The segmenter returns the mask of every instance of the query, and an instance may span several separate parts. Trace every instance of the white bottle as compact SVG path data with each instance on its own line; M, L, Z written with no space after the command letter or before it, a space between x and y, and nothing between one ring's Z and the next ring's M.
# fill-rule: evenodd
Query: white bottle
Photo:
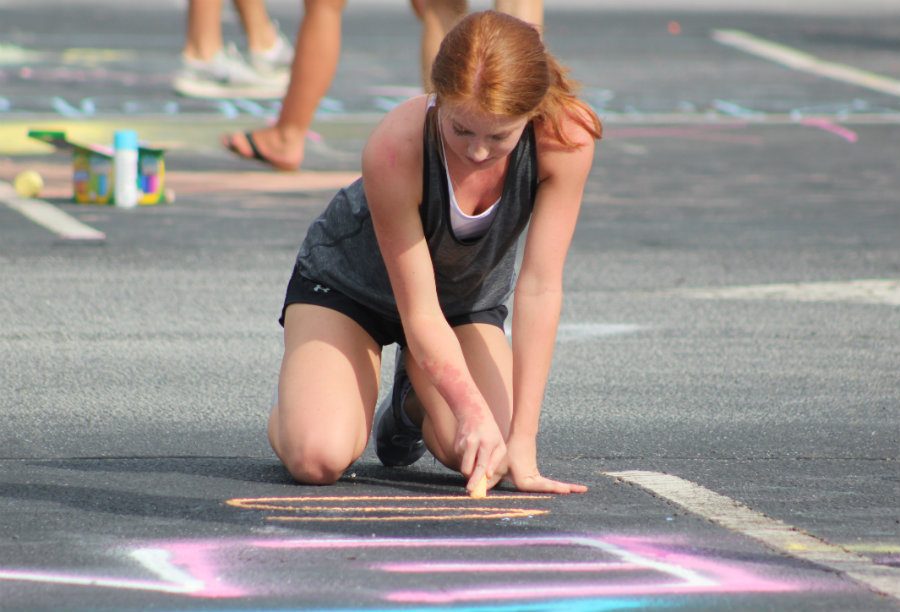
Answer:
M130 208L135 207L138 202L138 189L137 185L138 173L138 140L137 133L132 130L117 130L114 135L114 202L117 207Z

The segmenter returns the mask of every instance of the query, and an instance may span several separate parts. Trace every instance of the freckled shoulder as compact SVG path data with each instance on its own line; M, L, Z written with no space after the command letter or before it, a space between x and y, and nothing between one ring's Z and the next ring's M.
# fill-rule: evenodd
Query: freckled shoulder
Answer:
M364 171L367 168L374 171L399 172L416 171L420 174L422 163L422 145L424 133L424 125L427 107L427 96L421 95L406 101L389 111L373 131L364 149L363 158Z

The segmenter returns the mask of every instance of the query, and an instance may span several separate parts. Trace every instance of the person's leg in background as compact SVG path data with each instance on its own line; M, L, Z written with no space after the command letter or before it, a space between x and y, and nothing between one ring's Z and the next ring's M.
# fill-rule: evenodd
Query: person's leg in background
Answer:
M278 119L273 126L246 132L231 133L223 137L222 145L245 158L259 160L281 170L297 170L303 162L305 150L305 140L310 128L316 108L330 86L337 69L341 46L341 24L345 0L305 0L305 13L298 31L290 82ZM444 36L468 10L467 0L412 0L413 9L422 21L421 63L423 87L428 92L431 67L435 55ZM543 0L496 0L497 8L542 27L543 21Z
M544 15L543 6L543 0L495 0L494 4L497 11L503 12L509 14L533 25L538 28L539 31L543 32L543 19Z
M185 45L183 51L183 56L189 60L210 61L223 47L221 23L223 4L222 0L191 0L188 4L186 35Z
M300 25L295 46L295 52L290 81L277 122L272 126L245 133L237 132L223 137L223 145L243 157L260 159L281 170L296 170L302 164L305 150L305 140L318 104L329 88L336 72L340 55L342 15L346 0L305 0L305 13Z
M413 8L422 23L421 54L421 66L423 86L427 92L431 90L430 77L432 63L444 37L468 11L468 0L411 0ZM495 0L494 4L495 10L506 13L532 24L541 32L543 28L543 0Z
M269 17L263 0L234 0L246 34L253 65L248 63L233 44L225 45L222 34L223 0L191 0L188 4L186 35L181 68L173 80L173 88L179 93L189 97L212 98L240 97L269 99L282 97L287 81L286 66L293 54L290 44L282 37Z
M421 68L423 88L427 91L431 91L430 74L433 60L437 53L441 42L446 34L468 11L468 0L413 0L413 8L422 21L421 42Z
M283 73L282 78L288 79L288 72L294 56L294 50L289 40L285 38L274 21L270 18L264 0L232 0L238 13L246 36L247 46L250 63L256 70L262 73Z

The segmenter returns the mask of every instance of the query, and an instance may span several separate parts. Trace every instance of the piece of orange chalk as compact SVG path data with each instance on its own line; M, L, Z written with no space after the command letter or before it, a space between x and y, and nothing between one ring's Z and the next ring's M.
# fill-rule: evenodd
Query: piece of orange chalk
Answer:
M482 499L487 497L487 476L483 475L475 487L469 493L471 498L476 499Z

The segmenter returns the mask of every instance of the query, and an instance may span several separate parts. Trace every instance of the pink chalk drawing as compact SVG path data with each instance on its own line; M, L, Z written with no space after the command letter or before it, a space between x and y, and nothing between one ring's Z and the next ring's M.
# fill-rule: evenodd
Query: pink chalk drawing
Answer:
M0 568L0 599L3 581L19 581L59 586L140 591L217 600L260 596L339 601L349 593L363 593L367 604L392 603L465 608L475 602L508 603L593 598L671 597L706 594L730 595L780 593L809 590L810 584L765 576L737 561L688 553L662 539L589 535L467 538L250 538L145 542L128 551L127 556L155 579L63 571L41 571ZM314 582L302 578L314 569L319 572L332 568L342 581L310 586ZM422 586L422 575L453 574L452 586Z
M826 118L807 118L800 121L801 125L817 128L833 134L851 143L857 143L859 134Z
M64 586L75 586L153 592L200 597L214 599L241 597L247 595L246 591L221 582L217 568L209 562L209 554L212 548L218 548L221 544L217 542L196 542L189 545L174 543L169 545L140 547L130 550L127 556L155 576L157 580L126 578L117 576L84 574L72 572L58 572L0 568L0 581L15 581Z
M659 596L738 593L781 593L799 590L799 585L761 577L732 564L669 551L650 540L624 537L573 537L567 540L532 538L520 542L522 546L584 547L610 560L605 562L589 562L553 563L545 570L532 567L530 571L548 571L555 575L546 581L512 585L491 584L455 589L393 591L386 598L393 602L428 604L459 604L480 601L495 601L614 597ZM382 570L415 573L448 571L439 564L403 563L381 566ZM513 573L529 570L528 564L476 564L471 571L479 574L506 571ZM574 574L581 575L585 572L597 574L594 580L572 582L560 580ZM617 578L612 581L602 579L602 575L616 571ZM634 573L630 578L619 578L624 571ZM459 566L450 566L449 571L457 571Z

